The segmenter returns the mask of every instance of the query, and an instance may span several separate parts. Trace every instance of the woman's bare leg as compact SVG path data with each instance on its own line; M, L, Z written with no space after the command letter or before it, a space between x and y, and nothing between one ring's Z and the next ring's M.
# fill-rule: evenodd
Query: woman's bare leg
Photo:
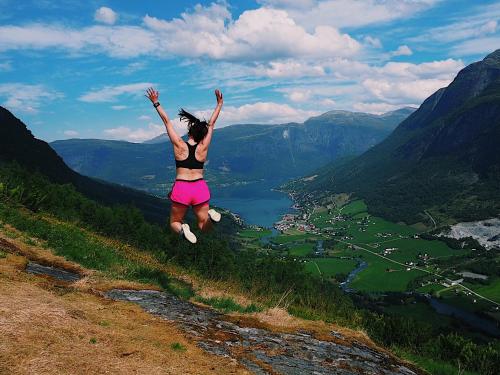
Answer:
M186 213L189 207L175 202L172 202L172 204L170 216L170 224L171 230L177 233L181 232L181 226Z
M209 206L208 202L204 204L200 204L200 205L193 206L193 210L197 218L198 224L198 228L201 230L206 232L212 229L212 223L208 215Z

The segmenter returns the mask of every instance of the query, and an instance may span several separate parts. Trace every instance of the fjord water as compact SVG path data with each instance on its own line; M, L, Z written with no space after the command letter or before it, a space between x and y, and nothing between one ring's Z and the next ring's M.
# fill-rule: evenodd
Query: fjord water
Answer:
M257 182L246 185L236 187L220 188L211 189L211 201L214 205L225 208L238 215L248 224L270 227L285 214L292 211L293 202L287 194L272 189L280 183L261 182Z

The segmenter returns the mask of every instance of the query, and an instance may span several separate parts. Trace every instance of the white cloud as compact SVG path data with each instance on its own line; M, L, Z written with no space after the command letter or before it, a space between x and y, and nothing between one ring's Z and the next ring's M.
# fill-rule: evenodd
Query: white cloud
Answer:
M20 83L2 83L0 86L0 97L6 98L2 105L12 110L29 113L36 113L43 104L63 97L62 93L49 89L42 85L35 85Z
M106 7L99 7L101 8L97 9L94 15L94 18L96 21L111 25L113 25L116 21L118 17L116 13L110 8Z
M462 21L453 23L449 25L440 27L432 28L422 35L417 37L411 38L411 40L420 42L425 41L434 41L446 43L460 41L473 38L485 36L495 33L499 27L496 19L482 19L469 19Z
M406 45L400 45L396 50L391 52L390 54L393 56L409 56L413 54L413 51Z
M278 7L291 8L302 9L309 8L315 5L316 1L317 0L258 0L257 2L264 5Z
M320 64L309 64L295 60L285 60L281 61L271 61L268 63L254 67L250 73L271 78L285 78L296 77L319 76L325 75L325 70Z
M457 60L449 58L449 59L422 63L418 64L399 62L390 62L384 65L383 67L374 69L380 74L385 75L405 77L414 79L423 78L435 78L451 80L464 66L463 60Z
M306 102L310 100L313 95L312 91L310 90L293 90L288 92L284 95L293 102Z
M314 108L321 104L325 100L332 100L330 107L334 106L344 108L353 107L355 103L377 103L384 101L388 106L398 104L418 105L427 97L440 87L447 86L464 66L462 60L448 59L417 64L402 62L389 62L379 67L344 59L335 59L321 64L326 74L316 80L308 79L307 84L297 85L289 84L284 87L279 87L274 90L283 94L285 98L293 102L307 103Z
M195 6L193 11L181 13L180 18L166 20L146 15L141 26L128 26L98 25L81 28L64 27L59 24L47 24L37 23L21 26L5 25L0 27L0 50L57 48L67 50L74 54L95 53L105 53L113 57L126 58L143 55L150 55L170 58L174 55L184 57L206 58L218 60L244 60L265 61L278 58L305 57L314 58L338 56L351 56L357 53L361 47L360 43L347 34L330 25L318 25L309 31L297 23L286 11L264 7L245 11L234 21L226 3L214 3L206 7L199 5Z
M147 88L155 85L148 82L140 82L142 83L137 83L114 86L106 86L100 89L88 92L77 98L81 101L88 102L112 102L116 100L120 96L125 94L137 96L140 95L144 95Z
M360 27L368 25L387 22L398 19L411 17L422 11L427 9L436 4L440 0L317 0L305 2L302 7L295 6L292 1L277 1L271 0L262 2L276 9L286 9L291 16L301 25L303 25L310 29L318 25L333 25L338 28L349 27Z
M380 39L373 37L369 36L365 36L363 40L364 42L372 47L377 48L382 48L382 44L380 40Z
M151 120L151 117L148 115L142 115L138 117L139 120L146 121Z
M250 104L245 104L239 107L233 106L224 106L216 124L216 128L221 128L229 125L244 124L279 124L293 122L302 122L312 116L316 116L322 112L320 111L305 110L292 107L287 104L283 104L272 102L258 102ZM192 112L194 115L201 119L209 119L212 113L213 109L207 109ZM186 126L183 122L178 125L174 122L174 127L185 131Z
M429 79L396 81L385 79L367 79L362 82L362 84L365 88L378 99L391 103L408 103L421 102L437 90L448 85L451 80Z
M62 133L65 135L69 137L77 137L79 134L79 132L74 130L66 130Z
M126 126L123 126L112 128L105 129L103 132L104 136L108 139L125 140L133 142L140 142L151 139L165 132L165 128L163 125L159 125L151 122L145 127L134 128Z
M499 31L498 22L500 18L500 3L497 2L489 5L481 4L472 9L468 10L463 16L452 18L452 22L443 26L433 27L425 30L419 35L408 39L411 41L423 43L433 42L439 44L446 44L454 42L463 42L469 40L467 47L474 51L472 47L474 38L481 41L487 40ZM453 52L459 52L460 45L453 48ZM481 54L486 51L479 49ZM497 49L493 47L490 51ZM468 53L458 55L467 55Z
M111 109L118 111L123 110L129 107L125 106L126 105L114 105L110 107L113 108Z
M253 10L246 10L235 21L231 21L231 16L226 6L219 4L213 4L208 7L196 6L194 13L183 13L180 18L169 21L156 18L148 15L144 17L144 24L159 35L161 39L161 50L167 53L190 57L206 57L218 60L239 60L243 59L260 60L303 56L310 57L349 56L359 52L360 44L348 35L340 33L335 27L319 25L309 32L295 22L286 11L268 8L260 8Z
M337 105L336 101L333 100L328 98L325 98L319 102L320 105L324 107L328 107L332 108Z
M452 53L459 56L475 55L480 54L488 54L500 48L500 36L496 36L494 37L488 37L469 40L463 42L454 46L451 50Z
M129 64L122 69L121 68L121 73L125 75L129 75L141 70L145 69L146 65L146 63L144 62L134 62Z
M0 63L0 72L4 71L8 71L12 70L12 66L10 61L8 61Z
M154 54L158 48L158 39L154 33L137 26L93 26L80 29L75 29L58 25L42 24L38 23L21 26L6 25L0 27L0 51L26 49L57 49L66 50L73 54L96 53L106 53L112 57L123 58Z
M271 124L275 124L293 122L302 122L308 118L320 114L316 111L304 110L292 107L287 104L282 104L271 102L258 102L251 104L246 104L239 107L229 106L224 107L220 116L220 122L217 126L222 125L222 126L241 123ZM209 118L211 111L203 111L202 114L207 118Z

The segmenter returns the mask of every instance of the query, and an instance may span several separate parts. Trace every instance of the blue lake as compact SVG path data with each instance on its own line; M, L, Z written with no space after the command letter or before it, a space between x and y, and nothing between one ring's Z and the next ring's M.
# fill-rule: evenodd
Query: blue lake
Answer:
M211 202L215 205L225 208L238 215L244 220L246 224L252 224L270 228L276 221L279 221L284 214L294 211L291 207L294 204L287 194L270 190L278 184L259 183L244 186L221 189L211 189Z

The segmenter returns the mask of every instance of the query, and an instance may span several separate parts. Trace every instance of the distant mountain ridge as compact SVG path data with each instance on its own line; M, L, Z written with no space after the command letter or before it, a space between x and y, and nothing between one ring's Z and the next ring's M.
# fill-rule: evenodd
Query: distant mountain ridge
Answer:
M309 118L306 122L328 121L332 122L339 121L335 124L341 126L355 125L370 127L370 126L377 127L377 126L383 129L394 130L394 122L390 120L392 117L404 119L416 110L416 108L410 107L404 107L396 110L387 112L379 115L361 112L355 112L343 110L332 110L318 116ZM145 144L152 144L165 142L169 141L167 134L164 133L149 140L144 141ZM360 121L364 117L368 120L367 124ZM242 126L253 125L251 124L240 124L231 126ZM298 123L290 123L282 125L301 125ZM389 118L389 122L383 121ZM268 125L257 125L260 126L270 126ZM376 123L378 119L380 123ZM352 121L348 122L350 118Z
M423 102L419 109L402 122L387 139L355 159L342 163L333 164L318 171L318 177L300 187L303 191L327 194L338 192L352 192L366 199L372 211L395 220L415 221L424 220L424 210L432 210L438 217L442 214L443 220L450 217L460 220L471 220L499 215L500 209L500 49L480 61L472 64L461 70L449 86L438 90Z
M357 155L381 141L403 120L412 112L412 108L406 108L381 115L376 115L343 111L332 111L306 121L302 124L294 123L271 125L239 124L216 129L206 165L207 177L214 183L235 183L265 179L280 181L292 177L297 177L340 157L348 155ZM73 140L55 141L50 144L68 165L80 173L91 176L160 194L165 193L165 185L174 177L175 171L172 153L164 135L141 144L118 141L90 140Z
M29 170L37 171L46 176L54 183L71 183L83 194L104 204L133 204L142 211L146 218L164 224L170 206L168 201L157 198L135 190L82 176L68 167L60 156L45 142L35 138L22 121L17 118L8 110L0 106L0 162L16 162Z

